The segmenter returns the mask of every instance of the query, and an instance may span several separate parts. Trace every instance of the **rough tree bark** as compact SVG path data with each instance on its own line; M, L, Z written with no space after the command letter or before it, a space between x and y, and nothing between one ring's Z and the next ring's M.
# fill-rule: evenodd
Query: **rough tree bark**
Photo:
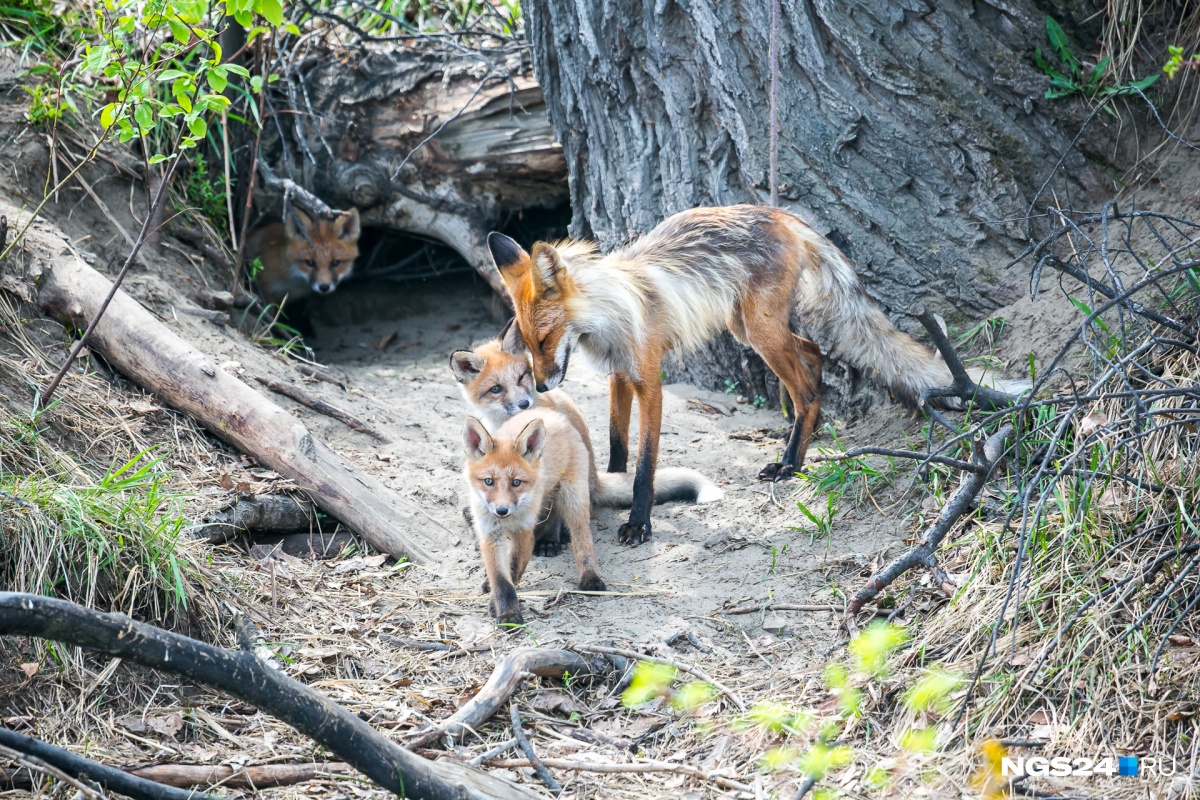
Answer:
M512 214L528 209L553 207L567 201L566 166L547 117L545 104L525 52L512 54L504 65L487 64L477 56L449 53L444 50L363 45L353 50L338 50L336 58L319 46L306 53L292 54L283 101L293 110L279 126L267 126L263 152L275 174L294 180L336 208L359 207L365 224L436 239L452 247L502 294L504 287L485 247L485 234ZM266 210L278 205L279 193L268 186L260 199Z
M849 252L871 296L894 315L918 301L949 319L976 318L1016 298L1023 277L999 269L1026 236L1020 219L1072 140L1048 112L1078 114L1077 103L1042 101L1047 79L1034 67L1033 50L1045 45L1044 11L1027 0L932 3L922 0L845 3L781 0L779 185L782 205L798 213ZM656 0L608 0L592 3L528 0L523 4L535 65L570 172L573 235L596 237L605 248L647 230L672 213L698 205L767 202L769 46L771 9L770 0ZM727 336L699 358L673 364L669 376L719 388L726 379L745 380L744 393L769 393L760 361ZM1078 152L1067 155L1058 193L1095 189L1098 176ZM856 375L836 366L826 372L835 403L866 401ZM1071 31L1086 16L1060 4L1051 12Z

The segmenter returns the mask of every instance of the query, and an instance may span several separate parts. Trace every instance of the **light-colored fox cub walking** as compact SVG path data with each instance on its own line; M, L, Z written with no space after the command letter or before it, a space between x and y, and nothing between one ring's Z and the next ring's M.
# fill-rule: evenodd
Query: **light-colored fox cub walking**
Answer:
M535 530L547 505L557 508L569 536L579 573L579 587L584 590L604 591L606 587L599 575L590 527L591 517L588 453L577 431L565 415L547 408L518 413L502 425L492 437L478 418L468 417L462 434L466 456L465 471L473 521L486 574L490 609L498 624L523 622L515 587L524 572L534 549Z

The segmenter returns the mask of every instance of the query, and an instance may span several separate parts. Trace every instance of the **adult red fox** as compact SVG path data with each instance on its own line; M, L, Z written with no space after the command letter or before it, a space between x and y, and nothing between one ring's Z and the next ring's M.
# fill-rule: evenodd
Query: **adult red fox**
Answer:
M514 304L517 324L532 356L536 387L540 392L558 386L565 376L571 352L578 346L610 374L610 472L626 471L629 423L634 395L640 407L639 449L630 520L620 528L619 542L637 544L651 538L650 517L662 411L661 362L668 349L695 349L724 328L757 351L788 390L796 419L780 462L765 466L758 477L776 481L790 476L802 466L819 411L822 367L819 346L791 331L795 322L826 344L831 353L870 373L899 396L912 400L927 388L950 385L951 376L942 358L895 328L866 295L852 267L837 247L787 210L741 205L681 211L627 246L602 257L590 242L535 243L531 256L507 235L489 234L489 248Z
M579 573L579 585L582 590L604 591L606 587L598 572L591 531L588 453L572 423L562 414L549 409L523 411L502 424L493 437L478 419L468 417L462 434L466 455L465 473L473 520L487 579L489 609L499 624L523 622L515 589L527 565L535 545L535 530L547 504L558 508L569 534Z
M496 431L512 417L530 409L560 414L573 428L586 452L586 461L591 504L603 507L629 508L633 500L633 482L627 475L598 473L587 425L577 405L561 390L535 391L526 348L511 320L498 337L468 350L455 351L450 358L451 369L473 414L478 415L489 430ZM723 490L695 469L670 468L659 471L654 494L654 502L686 501L700 503L715 502L723 497ZM558 507L552 507L545 510L536 532L534 553L541 556L555 556L569 539Z
M248 259L258 258L263 266L257 277L260 294L267 303L279 305L286 299L295 302L313 294L330 294L351 272L358 254L357 244L361 229L358 211L354 208L333 219L314 219L294 207L285 217L285 222L273 223L258 229L249 238L246 249Z

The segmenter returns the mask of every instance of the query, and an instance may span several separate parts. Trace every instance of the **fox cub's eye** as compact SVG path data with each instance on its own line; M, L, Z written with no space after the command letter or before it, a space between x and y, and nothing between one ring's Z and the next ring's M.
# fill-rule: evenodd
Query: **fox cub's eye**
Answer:
M307 259L305 262L308 267L315 267L315 261L312 259Z
M503 390L502 386L498 385L494 385L489 391L493 394L502 394Z
M341 262L340 260L332 260L330 264L331 268L335 268L339 266Z
M518 479L513 479L511 482L512 487L518 487L521 485L522 481Z
M492 486L494 483L493 479L489 477L484 479L484 483L488 486Z

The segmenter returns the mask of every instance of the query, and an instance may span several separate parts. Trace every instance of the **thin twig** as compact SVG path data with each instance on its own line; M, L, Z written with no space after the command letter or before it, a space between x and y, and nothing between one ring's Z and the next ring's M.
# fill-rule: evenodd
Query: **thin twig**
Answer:
M183 158L177 157L171 161L168 172L159 186L135 244L121 269L113 281L109 292L93 317L83 334L76 342L69 353L64 363L39 398L39 407L45 408L54 394L62 380L86 344L113 299L119 290L121 284L149 236L153 222L167 195L167 189L176 170Z
M528 759L533 769L554 795L561 794L562 788L537 755L523 731L517 703L513 702L510 708L510 718L514 738Z
M547 758L542 761L547 766L557 769L608 774L664 772L685 775L709 781L733 790L752 794L754 790L752 786L690 765L653 760L646 760L623 764L613 763L599 763L553 758ZM484 762L494 767L505 768L532 767L531 762L527 759L498 759Z
M367 434L385 443L390 441L386 436L368 423L324 401L317 399L293 384L272 378L256 375L255 379L271 390L284 395L322 414L332 417L353 429Z

